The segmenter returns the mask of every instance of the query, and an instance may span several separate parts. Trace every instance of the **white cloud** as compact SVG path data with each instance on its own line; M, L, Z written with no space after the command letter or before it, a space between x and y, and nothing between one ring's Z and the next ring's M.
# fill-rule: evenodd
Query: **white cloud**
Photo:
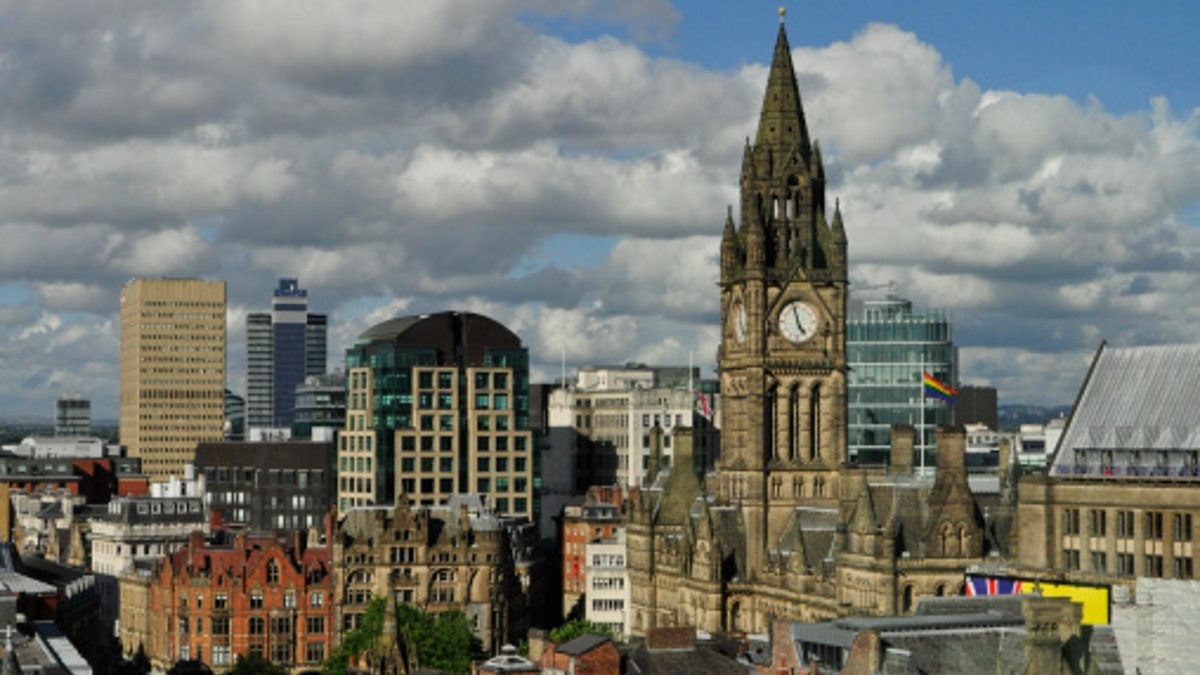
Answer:
M61 386L91 394L98 414L116 413L116 290L132 275L202 276L230 281L230 384L241 385L244 313L264 309L277 276L298 275L317 311L331 313L332 356L371 324L405 312L471 309L505 322L528 342L538 372L556 376L563 351L570 364L631 361L711 366L718 337L716 263L726 204L736 203L742 144L754 132L770 50L768 34L750 65L722 73L650 53L613 36L568 44L521 21L532 13L562 21L604 21L636 39L664 40L680 16L664 0L438 2L403 7L379 0L327 3L305 1L166 6L156 3L10 3L0 38L0 103L7 110L0 146L0 357L19 386L0 398L0 409L42 412ZM1179 119L1161 99L1145 112L1121 116L1062 97L986 90L952 69L935 47L894 26L870 25L848 40L794 52L810 131L822 144L832 199L841 199L856 285L895 282L918 306L954 310L966 379L997 384L1005 401L1065 402L1099 339L1133 343L1194 340L1200 309L1193 309L1200 174L1200 111ZM602 247L562 261L545 248L564 239Z

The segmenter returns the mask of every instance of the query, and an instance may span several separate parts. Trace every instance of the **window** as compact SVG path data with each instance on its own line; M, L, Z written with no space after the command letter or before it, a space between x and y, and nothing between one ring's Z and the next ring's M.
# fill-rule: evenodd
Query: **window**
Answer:
M1134 537L1134 515L1133 511L1118 511L1117 516L1117 536L1120 538L1130 538Z
M220 616L222 617L212 617L210 620L210 629L213 636L227 636L230 631L230 621L228 617Z
M262 617L250 617L249 622L249 635L263 635L265 632L265 619Z
M1145 528L1144 535L1146 539L1153 540L1161 540L1163 537L1163 518L1161 512L1147 512L1145 515ZM1161 576L1161 571L1159 574L1153 576Z
M1080 567L1080 555L1078 550L1068 549L1064 549L1063 554L1063 567L1068 570L1078 570Z
M250 598L250 609L261 609L263 606L263 596L261 591L252 591Z
M214 644L212 647L212 661L214 665L227 665L230 663L231 651L230 645L226 644Z
M292 621L290 616L283 616L281 617L271 617L270 621L271 633L273 635L281 635L290 634L292 631Z
M1163 559L1162 555L1148 554L1145 557L1145 566L1144 575L1148 577L1163 577Z
M273 643L270 648L270 660L277 664L289 664L293 661L289 642L285 642Z
M1093 551L1091 554L1092 571L1098 573L1103 574L1107 574L1107 564L1106 553L1101 551Z
M1075 535L1079 534L1079 509L1073 509L1069 508L1063 510L1063 529L1062 531L1064 535Z
M1174 516L1174 535L1176 541L1192 541L1192 515L1176 513Z
M1090 534L1095 537L1106 535L1106 513L1104 510L1094 509L1090 511Z
M1117 556L1118 570L1118 574L1124 576L1132 576L1134 573L1134 558L1132 553L1118 553Z
M279 564L274 560L270 560L267 565L266 573L267 583L279 583Z
M1179 579L1192 579L1194 570L1193 567L1193 559L1190 557L1178 557L1174 559L1174 578Z
M306 649L306 660L311 663L323 662L325 659L325 644L322 642L308 642Z
M310 635L325 633L325 618L322 616L313 616L306 619L306 633Z
M319 592L315 592L310 594L310 606L315 608L318 607L322 607L324 603L324 597L323 593Z
M289 591L284 594L283 599L283 603L285 608L296 608L296 595L294 591Z
M592 604L592 611L624 611L624 601L621 599L593 599Z

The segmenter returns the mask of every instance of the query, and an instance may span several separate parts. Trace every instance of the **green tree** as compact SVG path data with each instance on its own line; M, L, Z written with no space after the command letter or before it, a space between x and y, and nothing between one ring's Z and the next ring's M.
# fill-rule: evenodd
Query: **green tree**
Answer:
M561 644L587 633L596 633L605 635L615 640L615 636L608 627L594 623L582 618L575 618L550 631L550 639L557 644Z
M453 673L466 673L470 671L473 658L480 649L479 641L473 636L467 618L461 611L453 610L438 615L424 657L421 661L422 665Z
M397 664L402 672L410 672L420 667L437 669L449 673L469 673L474 658L481 654L481 645L472 633L466 616L460 611L455 610L436 615L425 612L409 604L398 604L395 608L396 624L395 643L401 663ZM359 627L347 633L322 668L328 675L346 675L352 658L366 654L369 662L377 664L386 654L380 652L390 644L390 636L383 635L387 602L384 598L375 598L370 601Z
M369 603L358 627L346 633L339 644L324 664L323 671L332 675L346 675L351 659L373 650L377 646L384 624L387 602L385 598L375 596Z
M238 657L235 664L232 669L227 672L231 675L288 675L289 671L285 668L274 664L259 654L249 654Z

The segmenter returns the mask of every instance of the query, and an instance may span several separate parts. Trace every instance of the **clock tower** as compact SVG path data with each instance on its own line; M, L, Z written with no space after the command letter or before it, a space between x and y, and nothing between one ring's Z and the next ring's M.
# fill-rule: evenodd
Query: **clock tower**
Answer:
M778 546L798 506L837 507L839 470L846 457L846 362L847 242L840 212L836 207L831 219L826 219L824 170L819 147L809 137L785 29L781 22L755 140L745 146L740 179L740 226L735 223L732 207L727 217L722 240L720 281L722 332L718 361L723 401L722 454L718 466L718 497L722 503L739 505L745 518L748 568L752 575L761 569L768 550Z

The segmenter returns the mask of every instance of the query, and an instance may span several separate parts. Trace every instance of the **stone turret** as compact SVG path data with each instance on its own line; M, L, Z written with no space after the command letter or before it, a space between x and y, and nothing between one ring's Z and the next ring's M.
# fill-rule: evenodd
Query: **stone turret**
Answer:
M908 475L913 473L914 463L915 429L911 426L907 425L896 425L891 428L890 437L891 444L889 472L893 474L901 474Z

